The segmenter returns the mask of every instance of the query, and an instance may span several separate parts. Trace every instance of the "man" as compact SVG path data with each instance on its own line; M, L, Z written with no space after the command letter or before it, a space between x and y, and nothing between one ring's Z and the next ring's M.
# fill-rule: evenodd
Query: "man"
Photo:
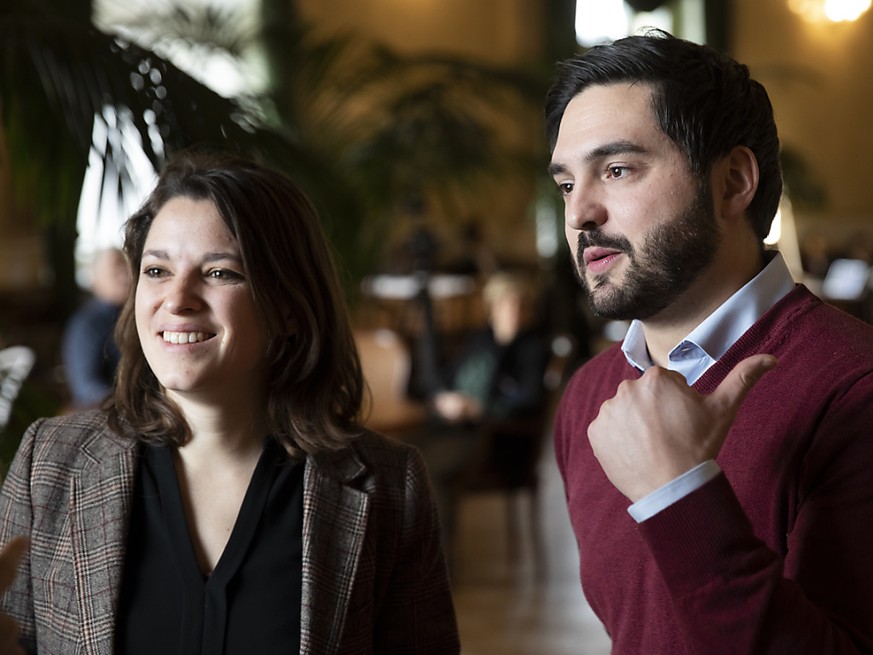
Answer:
M552 158L550 170L565 200L566 236L593 310L603 317L633 321L624 342L593 358L569 382L555 421L556 454L580 551L582 587L620 654L859 653L873 650L873 329L823 303L793 281L780 254L766 251L763 243L781 196L779 144L770 103L762 86L749 78L747 68L712 50L657 32L594 48L564 64L548 98L546 111Z

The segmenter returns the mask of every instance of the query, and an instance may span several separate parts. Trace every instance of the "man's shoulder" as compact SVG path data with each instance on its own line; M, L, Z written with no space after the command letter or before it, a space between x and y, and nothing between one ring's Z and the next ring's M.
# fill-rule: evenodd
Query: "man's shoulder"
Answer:
M816 297L803 286L799 286L771 315L762 318L763 327L772 334L781 334L781 340L793 346L801 347L808 346L810 357L847 358L854 361L873 363L873 326L866 322Z

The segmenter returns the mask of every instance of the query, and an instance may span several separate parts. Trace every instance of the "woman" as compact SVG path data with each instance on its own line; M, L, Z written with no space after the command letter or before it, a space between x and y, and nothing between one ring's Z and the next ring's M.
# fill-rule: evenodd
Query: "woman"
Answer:
M54 653L456 653L459 647L435 509L419 453L360 428L357 423L363 392L361 371L334 266L315 212L303 194L284 176L250 162L183 153L168 165L146 203L126 224L125 247L135 286L115 333L122 354L114 396L104 410L36 422L27 432L0 495L0 539L26 535L31 546L2 601L3 610L20 625L20 640L27 652Z

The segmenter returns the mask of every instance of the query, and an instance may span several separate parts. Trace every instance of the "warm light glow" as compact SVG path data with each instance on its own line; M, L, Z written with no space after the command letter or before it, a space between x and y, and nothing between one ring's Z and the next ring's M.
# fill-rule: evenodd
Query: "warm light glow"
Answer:
M674 31L672 10L666 7L661 7L649 12L636 11L623 0L576 0L575 26L577 42L584 47L588 47L627 36L648 28L657 28L670 32ZM682 0L683 11L692 18L700 11L701 0ZM693 29L693 18L689 22L689 30ZM683 35L691 39L693 35Z
M788 4L791 10L799 14L809 21L814 22L826 20L833 22L844 22L856 20L871 7L871 0L789 0Z
M586 47L606 41L614 40L628 35L630 28L630 13L629 9L622 0L577 0L575 23L577 42Z
M765 240L765 244L769 247L775 247L781 252L790 271L795 280L802 280L804 275L800 252L799 242L793 210L790 200L787 196L783 195L780 206L771 226L771 231Z
M782 214L781 209L777 212L771 224L770 232L764 240L764 243L769 246L773 246L777 245L781 238L781 232Z

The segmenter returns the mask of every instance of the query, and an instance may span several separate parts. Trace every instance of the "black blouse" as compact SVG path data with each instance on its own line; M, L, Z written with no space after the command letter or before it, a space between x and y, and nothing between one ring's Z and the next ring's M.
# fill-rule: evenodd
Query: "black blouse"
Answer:
M151 655L155 653L227 655L259 653L299 653L302 568L303 464L292 460L276 441L269 437L256 466L231 535L214 571L206 578L201 572L189 534L171 448L145 447L136 482L116 633L116 653L127 655Z

